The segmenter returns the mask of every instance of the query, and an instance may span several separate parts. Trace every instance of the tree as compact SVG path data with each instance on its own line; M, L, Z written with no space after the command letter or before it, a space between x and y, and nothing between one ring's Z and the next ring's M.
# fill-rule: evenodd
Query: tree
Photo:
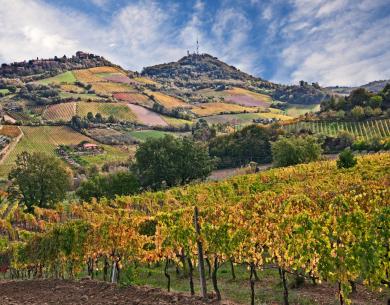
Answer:
M364 116L365 115L364 108L360 106L355 106L352 110L351 112L352 116L356 119L362 119Z
M145 187L149 187L153 189L158 189L164 186L171 187L177 185L182 185L198 179L206 179L214 167L214 161L210 157L206 146L200 143L195 142L187 137L182 139L169 136L158 139L149 139L140 145L135 154L135 162L133 166L134 170L140 178L141 184Z
M371 97L369 103L372 108L376 108L379 107L379 109L382 105L383 100L382 96L378 95L376 95Z
M94 120L94 116L92 112L88 112L87 115L87 120L91 122L95 121Z
M306 163L317 160L320 158L322 151L321 146L318 142L317 139L311 136L306 136L305 138L301 137L286 138L282 138L273 143L272 144L272 155L275 166L286 166L293 165L301 163Z
M70 175L67 170L57 158L41 153L37 153L29 154L28 152L24 152L17 156L16 164L9 174L9 178L12 182L12 189L20 196L20 201L26 205L28 211L32 212L34 206L37 206L46 208L51 207L58 202L64 199L66 192L70 189L71 183Z
M80 198L85 201L89 201L93 198L100 199L104 197L109 199L113 199L116 195L120 196L125 195L129 195L137 193L140 189L140 185L138 179L133 173L129 172L119 172L114 174L106 175L97 175L87 180L82 182L76 193Z
M341 152L337 161L337 167L340 168L349 168L353 167L357 164L357 160L355 156L353 155L352 151L348 148Z
M279 133L278 129L263 127L255 125L246 127L239 131L225 136L220 136L211 140L209 147L211 156L220 158L219 167L231 167L245 165L252 161L262 164L272 162L271 147L270 141L275 139Z
M351 102L352 106L363 106L367 105L372 95L372 94L367 91L367 90L363 88L360 88L353 90L350 94L348 98L348 100Z

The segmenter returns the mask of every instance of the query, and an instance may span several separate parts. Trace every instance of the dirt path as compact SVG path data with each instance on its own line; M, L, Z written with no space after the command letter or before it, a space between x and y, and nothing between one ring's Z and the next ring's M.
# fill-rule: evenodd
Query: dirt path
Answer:
M153 112L148 109L144 108L144 107L132 104L128 104L128 106L135 114L140 123L144 124L148 126L168 126L168 125L157 113Z
M101 305L165 305L169 304L192 305L218 304L221 305L234 305L233 303L212 301L204 302L198 297L191 297L182 293L168 293L160 289L145 287L136 287L118 288L117 286L103 282L87 280L78 282L55 280L32 280L28 281L12 281L0 282L0 305L47 305L51 304L76 305L86 304Z

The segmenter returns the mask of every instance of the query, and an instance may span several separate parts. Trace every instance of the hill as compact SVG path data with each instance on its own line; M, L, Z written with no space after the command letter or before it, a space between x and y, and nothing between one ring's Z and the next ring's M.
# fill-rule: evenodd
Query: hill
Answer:
M219 59L208 54L198 54L194 53L186 56L177 61L144 68L141 74L155 79L162 83L182 89L182 88L192 90L191 92L186 91L185 93L194 99L199 101L199 96L196 91L209 88L219 91L222 91L231 87L240 87L248 90L267 94L276 100L289 103L298 104L318 104L329 96L327 92L317 85L311 85L305 82L299 86L295 85L289 86L282 85L270 82L258 77L253 76L221 61Z
M355 87L349 87L337 86L329 87L325 88L328 89L335 93L339 94L346 95L350 94L352 91L358 88L363 88L371 92L377 93L383 89L386 85L386 84L390 83L390 79L386 80L381 80L373 81L363 85Z
M194 53L184 57L177 61L144 68L141 74L150 77L154 77L160 79L183 79L188 81L191 80L203 80L207 79L212 80L239 80L243 81L250 80L256 80L256 78L242 71L219 60L219 59L208 54L196 54Z
M26 76L35 76L31 79L43 79L47 77L56 75L62 72L79 69L91 68L101 66L114 66L113 64L101 56L86 53L79 51L73 56L68 58L64 55L63 57L56 57L48 59L38 59L40 58L20 62L16 62L9 64L2 64L0 68L0 77L13 78L21 77L27 80Z

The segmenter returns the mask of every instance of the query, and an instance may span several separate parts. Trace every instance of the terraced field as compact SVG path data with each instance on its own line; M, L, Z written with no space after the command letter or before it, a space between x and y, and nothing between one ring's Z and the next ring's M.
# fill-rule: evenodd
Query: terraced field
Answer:
M192 112L199 116L209 116L223 113L227 113L232 112L241 113L248 112L248 113L257 111L257 109L252 107L245 107L240 105L225 103L219 103L213 102L215 103L207 103L197 104L192 110Z
M315 133L319 133L331 136L335 136L341 131L346 131L352 134L359 139L368 140L373 138L377 138L390 137L390 119L382 119L384 120L379 120L356 122L298 122L294 124L286 125L283 127L287 132L291 132L298 131L301 129L305 129L310 130Z
M73 116L76 115L76 103L74 102L71 102L67 103L62 103L49 106L43 113L42 118L46 120L55 121L63 121L67 122L70 121Z
M78 102L76 112L81 118L87 116L88 112L92 112L93 114L100 113L102 116L107 118L112 115L119 120L128 121L132 121L132 122L136 121L137 117L134 113L131 108L129 108L126 104L122 103L108 103L86 102Z

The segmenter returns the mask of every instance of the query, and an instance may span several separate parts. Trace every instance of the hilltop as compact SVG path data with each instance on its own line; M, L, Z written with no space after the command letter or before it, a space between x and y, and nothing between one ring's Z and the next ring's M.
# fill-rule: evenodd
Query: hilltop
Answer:
M235 67L227 64L219 60L219 59L208 54L198 54L194 53L186 56L175 62L166 63L144 68L142 72L142 75L150 77L154 77L160 79L173 79L196 80L203 80L207 79L212 80L239 80L243 81L252 80L258 80L258 79L246 73L241 71Z
M60 73L72 70L90 68L102 66L116 66L101 56L78 51L76 54L71 57L61 56L63 57L57 57L46 59L40 59L38 58L20 62L16 62L9 64L2 64L0 68L0 77L11 78L21 78L27 81L41 79L59 74Z

